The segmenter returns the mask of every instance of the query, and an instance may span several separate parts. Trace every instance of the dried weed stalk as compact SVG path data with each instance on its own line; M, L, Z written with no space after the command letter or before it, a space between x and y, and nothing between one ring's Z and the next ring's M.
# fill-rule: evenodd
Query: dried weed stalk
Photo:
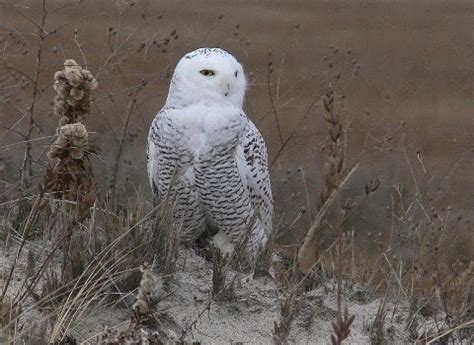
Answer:
M385 332L384 328L385 322L387 315L387 307L386 309L387 296L382 299L379 305L376 316L372 323L369 327L370 339L372 345L381 345L385 344Z
M305 286L310 279L310 274L303 275L298 268L297 256L295 251L291 264L286 269L286 280L282 282L285 295L285 297L282 303L280 303L280 318L278 322L274 320L273 341L277 344L287 344L292 324L295 318L299 312L305 300Z
M323 103L324 109L323 116L328 125L329 139L327 146L328 154L324 169L324 189L321 193L319 199L319 209L328 201L332 192L339 187L340 178L343 174L345 153L345 137L340 119L340 114L336 111L334 106L335 98L335 89L333 85L329 84L323 97Z
M324 190L320 193L319 206L319 211L298 253L299 268L306 273L310 272L313 266L320 256L318 252L320 245L318 236L323 226L323 221L329 208L336 199L340 200L340 190L359 166L357 165L348 170L345 167L345 153L346 139L339 112L335 109L336 94L334 85L330 82L323 97L323 103L324 109L323 116L328 126L329 138L326 146L328 154L324 172ZM333 326L334 333L331 337L332 344L339 344L349 335L354 316L349 316L347 306L343 306L343 285L345 266L346 242L343 230L343 226L355 206L346 201L346 205L341 205L338 211L339 219L334 227L336 235L336 240L335 244L336 252L334 273L337 286L336 296L337 300L337 316ZM379 184L372 184L366 186L366 196L376 190Z
M212 265L213 269L212 274L212 294L214 298L220 295L223 290L224 290L228 269L225 258L218 249L212 247Z
M303 298L299 295L298 291L295 287L286 297L280 305L280 322L274 321L273 341L277 344L287 344L292 324L297 314L300 309Z
M72 60L66 60L65 65L65 70L55 73L55 89L57 93L55 100L55 113L61 116L60 125L57 130L55 142L51 146L48 156L54 161L52 167L47 168L39 193L33 205L29 215L21 230L22 240L9 273L7 283L2 292L4 297L19 258L30 232L36 225L42 215L46 217L47 228L58 228L53 245L46 257L38 268L34 267L32 253L27 258L27 276L16 295L12 304L15 310L19 308L29 294L37 302L44 302L41 295L36 293L35 289L50 266L53 257L58 250L63 250L63 261L61 271L62 282L69 282L80 275L81 268L75 268L76 258L71 256L71 244L77 225L84 221L90 214L90 209L96 200L95 191L95 184L89 159L88 133L84 125L77 120L84 120L87 112L90 108L90 92L97 87L97 83L90 73L83 69ZM47 279L42 291L49 295L50 291L54 289L57 294L58 281L54 278L54 282ZM63 214L62 221L58 222L58 214ZM19 321L17 316L14 320Z
M66 215L65 220L65 241L62 247L63 255L63 278L69 280L79 276L81 272L81 256L74 256L71 244L75 227L90 216L90 211L96 200L96 188L90 160L90 156L93 151L89 145L87 129L83 123L91 107L91 92L97 88L98 84L96 80L88 70L84 69L73 60L69 59L64 62L64 70L56 72L54 76L54 88L56 92L54 103L54 113L60 117L55 140L48 153L48 157L55 162L53 167L47 169L44 184L47 191L52 193L51 205L53 209L59 207L61 213ZM76 250L76 254L81 252Z
M337 308L336 321L332 323L333 333L331 336L331 341L333 345L339 344L350 335L350 328L355 318L355 315L349 315L348 309L344 302L344 288L343 284L344 280L346 249L346 240L340 224L336 228L336 246L335 269L334 273L336 284L336 296Z
M81 68L74 60L70 59L64 62L64 70L56 72L54 76L54 88L56 92L54 103L54 113L60 118L55 141L51 146L48 157L54 161L54 167L48 170L45 179L45 185L48 191L54 192L56 197L73 201L82 206L82 211L86 214L79 214L78 218L83 219L88 215L88 211L95 200L93 175L89 157L93 150L89 147L88 133L84 123L91 107L91 92L98 87L97 81L88 70Z
M350 334L350 330L353 320L354 322L355 317L354 315L350 316L348 312L347 306L345 306L343 314L338 310L336 321L332 323L333 330L334 334L331 335L331 341L333 345L340 345Z
M319 205L319 211L313 223L306 236L298 254L298 260L300 265L300 269L305 273L309 272L313 265L317 260L319 255L317 251L319 247L320 239L316 236L321 230L323 221L330 206L336 198L336 193L347 181L355 170L357 166L348 171L344 177L344 165L345 137L339 114L334 110L335 96L335 92L333 84L329 84L324 94L323 99L324 111L323 116L328 125L329 139L327 146L328 152L328 158L325 167L324 174L325 190L320 194Z

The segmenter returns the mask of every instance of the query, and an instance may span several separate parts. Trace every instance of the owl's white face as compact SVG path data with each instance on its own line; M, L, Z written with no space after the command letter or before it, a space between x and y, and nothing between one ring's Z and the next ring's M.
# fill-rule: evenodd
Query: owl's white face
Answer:
M237 61L232 55L219 48L201 48L185 55L179 62L176 67L171 83L167 101L167 105L174 106L183 106L198 102L207 103L217 102L218 103L228 103L241 108L243 103L246 85L246 81L242 66Z

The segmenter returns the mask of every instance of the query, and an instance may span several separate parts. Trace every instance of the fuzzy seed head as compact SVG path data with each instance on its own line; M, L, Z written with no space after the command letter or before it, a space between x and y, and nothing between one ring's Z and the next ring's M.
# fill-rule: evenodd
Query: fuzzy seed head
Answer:
M61 116L60 125L70 124L83 120L85 115L90 112L91 104L91 91L98 87L98 83L90 71L84 69L73 60L69 59L64 62L64 70L54 73L54 89L56 93L54 104L54 114Z
M83 157L84 151L87 147L88 141L88 133L86 127L81 123L76 123L72 124L66 124L59 128L58 133L56 139L51 148L47 156L52 159L55 158L64 158L68 154L73 159L80 159Z
M158 278L154 272L146 265L141 265L140 270L142 273L142 277L136 301L132 308L141 314L145 314L152 313L157 302L160 289L161 289L161 285Z

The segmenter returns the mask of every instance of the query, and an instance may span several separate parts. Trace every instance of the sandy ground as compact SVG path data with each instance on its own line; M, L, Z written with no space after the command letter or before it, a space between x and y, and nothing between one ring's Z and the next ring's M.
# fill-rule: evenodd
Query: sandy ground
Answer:
M189 331L186 340L190 342L198 341L204 344L272 344L274 321L280 320L280 303L284 300L284 295L270 278L253 279L249 276L239 274L235 281L233 296L221 301L212 302L209 311L207 307L212 289L212 268L210 264L190 251L186 251L180 258L180 271L176 276L175 286L170 289L174 291L165 301L160 303L158 308L161 312L166 313L172 324L170 332L171 336L181 334L181 330L186 328L197 319L195 326ZM332 285L328 285L309 292L305 297L300 310L292 325L289 342L296 344L330 344L331 324L336 315L336 303ZM368 333L364 331L364 323L374 319L380 302L378 299L370 298L370 302L365 303L357 302L351 298L349 302L349 312L356 315L348 343L353 344L366 344L370 342ZM114 311L101 310L77 332L78 339L83 339L92 333L97 332L99 327L128 320L128 312L123 308L118 307ZM397 317L392 325L395 332L394 343L400 343L403 332L404 317ZM349 294L355 296L361 292L355 287ZM406 311L402 309L399 314L406 315Z
M187 332L186 340L190 342L198 341L204 344L272 344L274 322L280 320L280 304L285 298L284 292L269 278L254 279L241 273L231 273L229 280L235 277L233 293L220 300L211 302L208 310L212 287L212 265L191 250L182 250L174 282L167 292L161 288L160 293L167 297L158 304L159 317L171 338L179 337L184 329L188 329L190 324L195 324ZM335 289L333 282L326 282L302 297L301 307L292 325L288 343L301 344L330 344L331 325L336 315ZM123 329L128 325L130 314L123 302L105 307L97 302L92 304L90 310L72 324L70 329L72 334L83 344L94 344L98 341L96 337L105 327ZM355 284L346 288L345 296L350 314L356 315L347 344L370 344L369 333L366 328L374 320L381 300L372 292ZM389 343L397 344L408 343L405 326L408 315L407 303L389 304L387 308L387 316L385 326L385 336ZM21 278L24 273L24 262L20 262L13 284L9 291L9 295L14 295L21 283ZM5 272L15 250L11 248L0 255L0 269ZM133 297L129 296L128 303L133 303Z

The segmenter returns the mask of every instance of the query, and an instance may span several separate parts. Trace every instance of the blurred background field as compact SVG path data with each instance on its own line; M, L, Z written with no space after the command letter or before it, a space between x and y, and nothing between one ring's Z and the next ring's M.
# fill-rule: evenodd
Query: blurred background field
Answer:
M140 194L151 200L146 173L145 145L149 124L164 103L173 68L183 54L202 46L217 46L228 50L243 63L249 82L246 109L261 131L268 144L276 210L276 222L282 230L281 244L299 243L314 218L323 184L322 178L327 154L324 150L327 134L320 97L326 86L340 74L337 84L337 108L347 129L346 161L350 164L361 163L360 168L343 192L355 200L362 199L367 181L380 179L380 187L349 222L347 231L353 230L359 255L369 261L378 256L390 241L395 256L413 259L413 245L429 242L428 256L443 252L443 267L468 266L473 259L473 242L470 218L473 214L474 144L473 98L474 56L474 4L470 1L252 1L155 1L151 0L81 1L46 1L47 8L42 8L42 1L2 0L0 4L0 202L7 202L20 193L19 182L27 139L32 149L22 193L33 194L47 160L46 153L58 121L52 112L54 72L61 69L65 59L72 58L86 67L98 78L99 86L87 125L101 151L92 162L103 192L111 192L116 203L123 206ZM437 232L424 231L436 221ZM43 18L47 22L42 36L39 31ZM321 234L330 241L332 234ZM280 134L275 116L282 127Z

